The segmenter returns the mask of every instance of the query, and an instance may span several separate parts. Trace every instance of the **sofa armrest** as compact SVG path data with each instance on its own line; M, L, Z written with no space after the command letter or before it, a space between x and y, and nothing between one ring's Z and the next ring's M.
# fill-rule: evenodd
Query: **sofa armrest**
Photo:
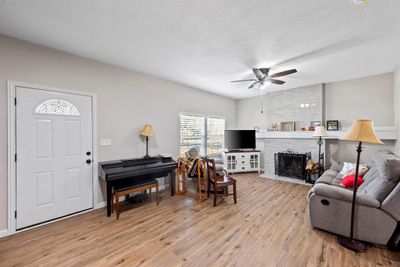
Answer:
M335 186L333 186L325 184L316 184L312 189L314 193L318 195L332 198L348 202L352 202L353 195L353 191L343 188ZM367 206L377 208L381 207L380 206L380 202L374 198L364 194L358 194L356 199L356 203L359 205Z

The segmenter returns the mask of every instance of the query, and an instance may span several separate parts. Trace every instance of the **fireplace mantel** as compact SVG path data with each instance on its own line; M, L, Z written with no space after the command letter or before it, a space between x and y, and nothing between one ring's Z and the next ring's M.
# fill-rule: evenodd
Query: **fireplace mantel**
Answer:
M258 132L256 135L257 139L313 139L313 131L295 131L291 132L275 131L268 131L266 132ZM398 132L396 127L376 127L375 129L378 137L383 140L398 140ZM339 139L346 133L346 129L341 131L329 131L329 137L323 139Z

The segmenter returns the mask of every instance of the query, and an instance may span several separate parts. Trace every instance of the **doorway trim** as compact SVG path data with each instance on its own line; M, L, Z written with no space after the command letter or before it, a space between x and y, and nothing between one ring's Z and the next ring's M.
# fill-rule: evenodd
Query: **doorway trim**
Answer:
M97 95L94 93L89 93L77 90L63 89L15 81L11 81L7 81L8 103L8 160L8 171L7 186L8 190L7 199L8 205L7 209L8 221L7 232L2 235L10 235L40 226L44 224L50 223L98 208L103 207L102 203L98 203L99 190L98 169L97 128ZM83 211L58 219L53 220L49 222L30 227L17 231L16 228L16 220L15 216L16 204L16 164L15 160L16 148L16 116L15 107L16 87L22 87L46 91L65 93L91 97L92 101L92 132L93 162L92 166L93 170L92 172L93 198L93 208Z

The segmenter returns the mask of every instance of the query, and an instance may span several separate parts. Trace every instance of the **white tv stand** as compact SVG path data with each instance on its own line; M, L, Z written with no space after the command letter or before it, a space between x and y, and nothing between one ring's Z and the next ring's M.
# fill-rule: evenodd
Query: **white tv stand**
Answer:
M256 150L245 150L241 151L237 150L232 151L224 152L224 167L227 172L230 173L253 172L258 171L260 174L260 151Z

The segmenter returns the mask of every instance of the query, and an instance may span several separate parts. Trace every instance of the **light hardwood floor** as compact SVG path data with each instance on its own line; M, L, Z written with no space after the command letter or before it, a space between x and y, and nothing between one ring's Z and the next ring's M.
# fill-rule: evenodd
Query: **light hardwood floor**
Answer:
M0 266L104 266L115 265L138 266L364 266L400 266L400 255L386 250L384 246L376 247L369 246L365 254L356 254L339 246L334 235L313 229L308 222L306 197L309 187L285 182L259 178L257 174L234 175L238 182L238 204L234 206L232 198L226 199L213 209L211 200L199 203L185 196L168 197L165 192L159 207L153 202L138 206L126 205L118 222L114 217L107 218L105 209L97 210L17 234L0 240Z

